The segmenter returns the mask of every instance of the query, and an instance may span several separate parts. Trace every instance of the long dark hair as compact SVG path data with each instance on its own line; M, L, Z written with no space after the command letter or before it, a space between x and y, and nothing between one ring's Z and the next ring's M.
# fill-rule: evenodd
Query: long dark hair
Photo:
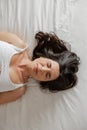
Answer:
M40 57L40 56L44 57L49 58L56 61L60 66L60 75L57 79L50 81L40 81L40 85L42 86L39 86L43 89L48 89L52 92L54 92L67 89L70 88L71 88L76 85L77 81L77 77L76 74L78 71L78 67L80 60L80 59L75 53L70 51L66 46L66 43L62 40L59 38L58 37L55 33L50 33L38 32L37 34L36 32L35 38L37 41L37 45L34 50L33 52L33 56L32 58L33 60Z

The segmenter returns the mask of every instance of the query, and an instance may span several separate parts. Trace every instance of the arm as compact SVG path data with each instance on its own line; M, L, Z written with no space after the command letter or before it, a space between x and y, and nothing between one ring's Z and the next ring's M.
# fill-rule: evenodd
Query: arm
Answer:
M1 92L0 95L0 104L4 104L10 102L15 101L19 98L24 94L25 94L27 88L25 87L20 87L22 88L18 88L12 91L5 92Z
M26 43L15 34L8 32L0 32L0 40L3 41L7 42L16 46L20 48L22 48L26 47Z

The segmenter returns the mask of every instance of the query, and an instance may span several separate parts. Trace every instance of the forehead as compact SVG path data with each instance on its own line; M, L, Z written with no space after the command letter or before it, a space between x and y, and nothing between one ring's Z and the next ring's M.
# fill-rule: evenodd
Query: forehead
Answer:
M51 80L54 79L56 79L59 75L59 64L55 61L51 60L52 67L51 68Z
M43 61L47 62L51 62L53 64L57 64L55 65L59 64L57 62L53 60L48 58L40 57L40 59L43 63Z
M55 62L53 60L48 58L42 57L38 58L42 61L45 61L43 60L47 61L51 61Z

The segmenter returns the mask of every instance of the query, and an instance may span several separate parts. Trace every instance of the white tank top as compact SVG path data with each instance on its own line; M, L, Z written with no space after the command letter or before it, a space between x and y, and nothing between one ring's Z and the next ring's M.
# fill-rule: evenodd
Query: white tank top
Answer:
M13 90L20 87L28 85L27 84L27 82L23 84L17 84L12 82L9 75L9 67L11 66L9 66L11 59L14 54L19 53L23 51L28 48L28 45L23 49L17 47L11 44L7 43L3 41L0 41L0 92L8 91Z

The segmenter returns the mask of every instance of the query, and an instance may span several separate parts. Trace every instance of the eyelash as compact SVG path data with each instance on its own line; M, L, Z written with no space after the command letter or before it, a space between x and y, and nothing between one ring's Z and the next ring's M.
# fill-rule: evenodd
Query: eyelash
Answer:
M47 67L50 68L51 68L51 63L47 63ZM48 73L46 73L46 78L48 78L49 77L50 79L50 74Z
M47 66L49 68L51 68L51 63L48 63Z
M49 77L50 79L50 74L48 73L46 73L46 78L48 78Z

